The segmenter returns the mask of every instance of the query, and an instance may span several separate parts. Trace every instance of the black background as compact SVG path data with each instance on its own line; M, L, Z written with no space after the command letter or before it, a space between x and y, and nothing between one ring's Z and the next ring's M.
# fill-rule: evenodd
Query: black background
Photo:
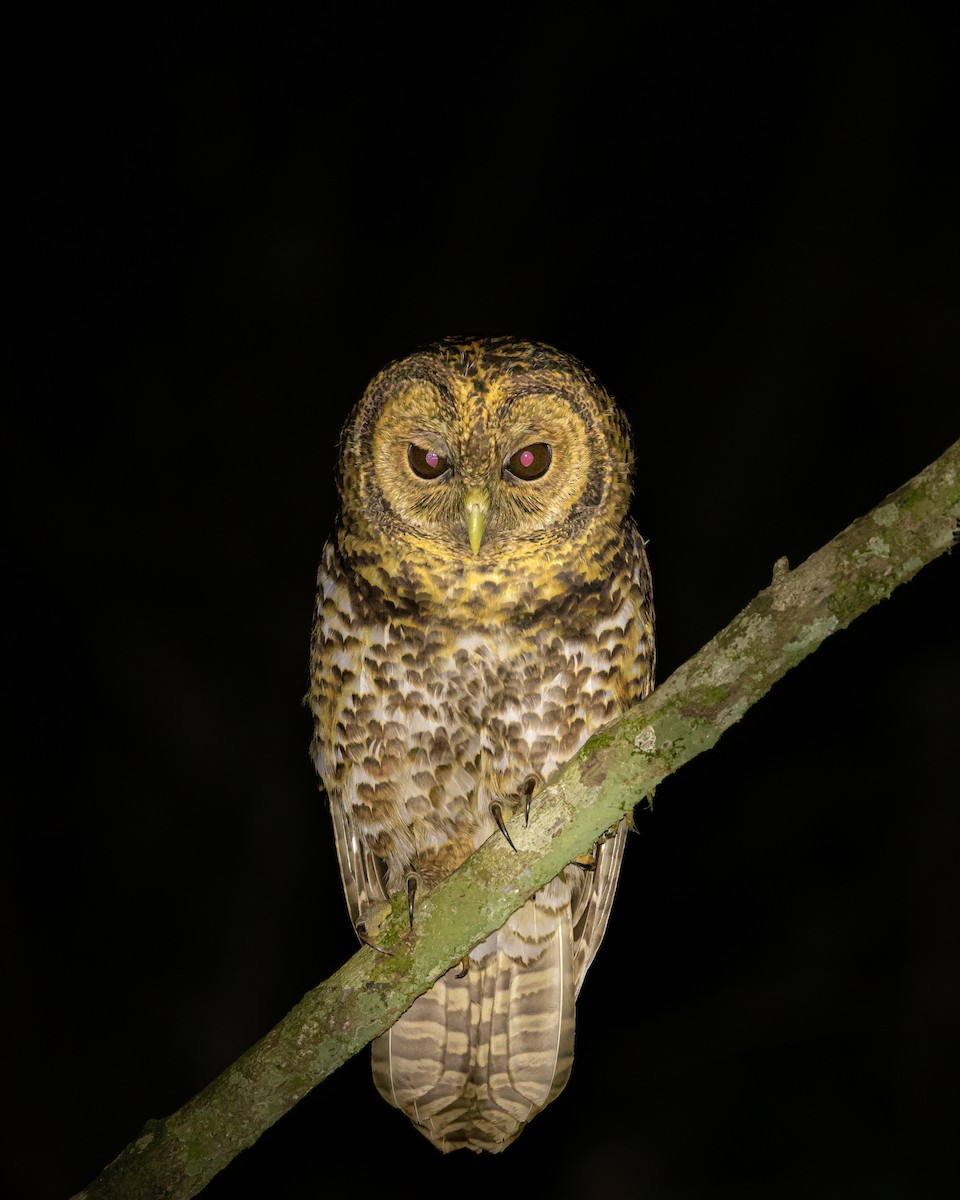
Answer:
M683 5L614 19L595 6L420 16L396 9L285 20L160 9L151 17L39 21L12 44L10 179L14 364L6 431L9 742L5 821L6 1196L63 1198L89 1180L143 1125L181 1105L353 952L327 817L307 761L308 718L302 707L315 565L335 511L332 471L338 427L372 373L420 341L451 332L508 332L549 341L583 358L630 412L638 440L636 518L651 543L663 679L765 585L780 554L797 563L944 450L960 428L955 47L934 21L880 11L811 24L804 10L719 7L712 17ZM441 1158L374 1093L365 1053L343 1068L218 1177L203 1195L301 1197L360 1186L400 1197L537 1187L541 1193L655 1197L939 1197L950 1187L957 1038L957 562L944 558L805 662L708 754L665 783L631 843L609 935L582 992L575 1071L567 1091L501 1159Z

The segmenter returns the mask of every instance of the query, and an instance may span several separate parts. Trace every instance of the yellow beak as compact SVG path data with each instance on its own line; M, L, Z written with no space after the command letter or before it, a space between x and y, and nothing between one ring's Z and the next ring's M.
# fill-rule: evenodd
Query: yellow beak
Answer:
M466 494L464 503L466 512L468 536L473 553L478 554L480 550L489 512L489 494L483 489L471 489Z

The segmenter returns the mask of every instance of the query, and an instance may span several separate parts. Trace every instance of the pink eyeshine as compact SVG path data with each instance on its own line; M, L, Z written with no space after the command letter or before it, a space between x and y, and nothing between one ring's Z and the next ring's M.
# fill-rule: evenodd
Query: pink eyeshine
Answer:
M534 461L534 454L529 450L523 450L520 455L520 464L527 469Z
M427 451L425 455L425 460L427 464L431 469L436 468L439 462L439 457L437 453L433 451Z

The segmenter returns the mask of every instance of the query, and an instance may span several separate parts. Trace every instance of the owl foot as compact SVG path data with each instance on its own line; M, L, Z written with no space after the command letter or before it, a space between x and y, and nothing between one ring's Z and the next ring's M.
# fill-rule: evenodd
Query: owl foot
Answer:
M355 923L355 931L361 943L369 947L381 955L392 956L394 952L380 946L373 941L367 932L363 921Z
M470 964L470 959L469 955L464 955L461 960L461 970L457 973L456 978L461 979L467 975Z
M420 878L419 874L415 872L411 872L406 877L406 885L408 904L408 908L409 926L412 931L414 922L414 901L417 888Z
M516 852L516 848L510 836L503 818L502 808L499 802L494 802L489 805L489 810L499 829L512 849Z
M387 901L380 903L374 903L368 906L361 914L354 927L360 941L381 954L391 955L394 953L377 944L376 939L380 937L391 914L391 906Z
M577 866L583 871L596 871L596 864L600 851L600 841L594 843L593 854L578 854L570 866Z

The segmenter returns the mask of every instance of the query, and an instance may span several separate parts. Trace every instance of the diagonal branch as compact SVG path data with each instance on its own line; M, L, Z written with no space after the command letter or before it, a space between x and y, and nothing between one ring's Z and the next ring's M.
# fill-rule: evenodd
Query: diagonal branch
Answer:
M780 678L820 645L957 542L960 525L960 445L958 441L930 466L794 570L782 559L774 567L773 581L732 622L643 702L593 737L538 795L529 827L514 827L515 854L497 835L419 903L416 933L406 932L405 900L396 900L380 941L390 954L363 947L338 972L311 992L269 1033L180 1110L164 1120L149 1121L141 1133L75 1200L194 1196L220 1170L325 1077L393 1023L415 998L541 887L680 766L711 746Z

